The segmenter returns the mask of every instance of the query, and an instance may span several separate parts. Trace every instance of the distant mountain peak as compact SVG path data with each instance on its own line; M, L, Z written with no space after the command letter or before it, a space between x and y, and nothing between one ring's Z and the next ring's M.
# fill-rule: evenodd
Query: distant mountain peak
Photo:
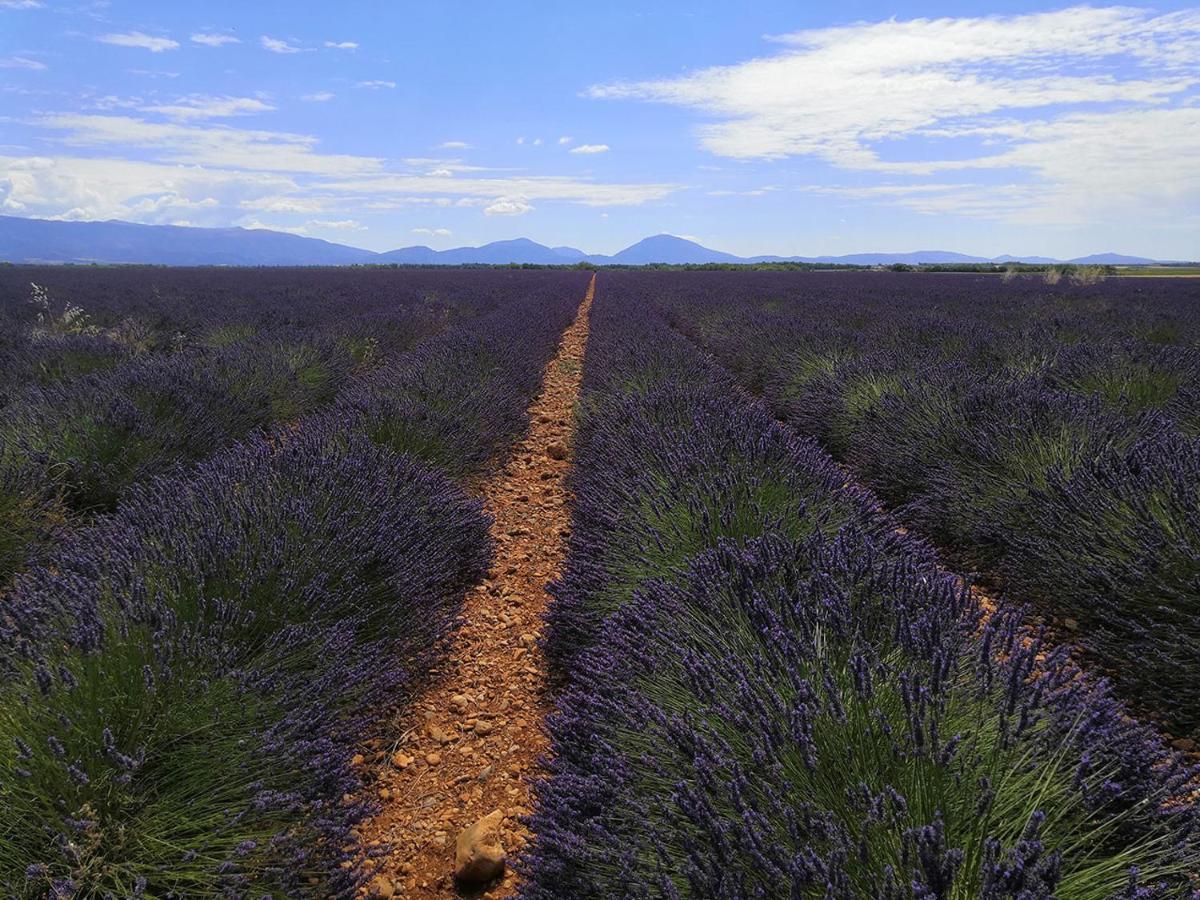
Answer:
M706 247L693 240L668 233L651 235L610 256L590 254L570 246L548 247L524 237L438 251L421 244L380 253L308 237L259 228L205 228L131 223L119 220L76 222L0 216L0 260L15 262L80 263L136 263L178 265L294 265L405 264L410 265L517 264L559 265L580 262L623 265L788 262L873 265L939 263L1056 262L1046 257L976 257L948 251L928 250L905 253L867 253L819 257L738 256ZM1153 260L1108 252L1070 260L1079 264L1150 264Z

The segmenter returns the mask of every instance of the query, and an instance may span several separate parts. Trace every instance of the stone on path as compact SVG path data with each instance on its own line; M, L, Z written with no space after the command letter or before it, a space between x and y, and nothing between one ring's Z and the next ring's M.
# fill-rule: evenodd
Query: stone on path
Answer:
M374 897L383 898L392 898L396 893L394 884L387 878L383 876L379 876L372 881L370 887L371 892Z
M505 852L500 841L500 825L503 819L503 811L496 809L463 830L457 840L455 874L456 879L466 884L482 884L499 876L505 870Z

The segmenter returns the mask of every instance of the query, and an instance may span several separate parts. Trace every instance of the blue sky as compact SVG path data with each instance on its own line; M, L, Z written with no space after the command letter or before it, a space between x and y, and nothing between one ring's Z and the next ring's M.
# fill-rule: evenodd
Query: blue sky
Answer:
M889 5L851 0L835 7L778 2L613 2L585 8L560 3L163 3L73 0L0 0L0 213L25 216L275 228L379 250L421 243L443 248L519 236L609 253L652 233L670 232L738 253L814 254L929 249L1064 256L1107 250L1180 258L1200 257L1200 7L1168 3L1153 6L1047 6L1030 3Z

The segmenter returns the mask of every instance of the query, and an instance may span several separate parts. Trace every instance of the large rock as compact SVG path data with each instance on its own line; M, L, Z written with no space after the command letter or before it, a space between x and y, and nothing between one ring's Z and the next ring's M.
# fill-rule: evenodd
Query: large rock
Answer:
M505 868L505 852L500 840L500 828L503 817L502 810L495 810L464 829L457 838L455 874L456 879L467 884L479 884L487 882L501 875Z

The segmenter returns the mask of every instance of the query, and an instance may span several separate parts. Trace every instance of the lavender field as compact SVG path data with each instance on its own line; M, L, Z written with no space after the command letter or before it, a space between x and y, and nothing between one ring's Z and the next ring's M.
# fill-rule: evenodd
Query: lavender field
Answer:
M507 789L529 803L499 810L508 860L473 889L532 898L1188 898L1200 893L1200 281L1161 278L1046 284L1041 278L877 272L656 271L548 269L187 269L3 266L0 278L0 894L20 898L453 896L453 876L424 880L398 851L416 833L448 873L461 850L415 819L394 818L384 840L363 838L389 798L378 773L402 769L477 815L516 745L497 733L513 710L486 708L418 754L412 736L435 712L415 701L453 649L468 597L481 597L513 677L533 681L549 712L521 711L550 742L540 775ZM568 466L563 533L493 528L479 486L507 465L536 485L542 455ZM496 542L514 558L561 536L566 562L541 576L552 596L539 635L504 632L516 598L497 588ZM530 407L567 363L558 354L568 328L587 328L578 395L556 395L570 444L529 448Z

